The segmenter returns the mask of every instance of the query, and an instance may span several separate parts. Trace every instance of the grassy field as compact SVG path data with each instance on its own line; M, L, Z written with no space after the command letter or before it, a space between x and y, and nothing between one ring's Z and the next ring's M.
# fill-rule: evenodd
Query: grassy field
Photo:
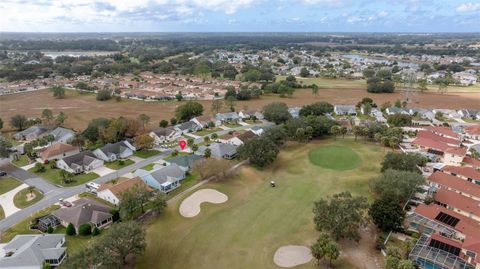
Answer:
M123 160L123 164L124 165L120 164L120 160L117 160L113 162L105 163L105 165L106 167L114 170L118 170L126 166L130 165L134 163L134 161L127 159L125 160Z
M346 89L353 88L366 88L366 81L364 80L356 80L338 79L318 78L314 77L306 78L297 77L297 81L305 85L310 85L315 84L320 88L335 88L339 89L346 88ZM286 76L277 76L277 81L281 81L286 79Z
M28 195L30 195L30 192L29 187L18 192L14 197L14 203L17 208L24 208L34 204L39 201L43 198L43 194L36 189L32 189L31 193L34 197L30 200L28 200Z
M1 205L0 207L0 220L5 218L4 211Z
M8 177L8 176L6 177L0 177L0 195L6 193L11 190L21 185L21 182L12 177Z
M19 155L19 156L18 160L16 160L12 161L13 164L19 167L25 166L29 164L29 158L25 155Z
M56 185L59 185L67 187L75 186L86 183L90 181L99 177L100 176L95 173L91 172L87 174L88 173L84 173L78 174L73 177L73 181L70 183L64 183L60 174L61 169L51 169L49 165L45 165L46 171L44 172L36 172L36 169L34 168L29 169L29 171L34 173L38 175L38 176L48 180L52 183Z
M67 91L66 99L55 99L49 91L42 90L33 92L10 95L0 96L0 117L7 122L15 114L23 114L29 117L40 117L42 109L49 107L55 115L61 111L67 115L66 126L77 130L83 130L91 119L101 117L110 118L122 116L128 118L137 118L139 114L144 113L152 119L147 128L155 128L160 120L172 118L175 114L175 109L184 102L171 101L155 102L147 102L136 100L123 100L119 102L112 100L104 102L95 101L95 95L82 95L75 91ZM371 97L377 105L387 102L393 103L398 99L404 100L405 96L399 92L388 94L377 94L367 93L365 85L362 81L317 79L321 87L317 95L313 96L310 89L298 89L291 98L281 98L277 95L269 94L263 95L259 98L246 101L236 101L236 112L245 109L255 109L259 110L271 102L284 102L290 106L301 106L319 101L325 101L335 104L355 104L365 97ZM480 94L476 92L465 92L441 94L432 89L432 91L409 97L412 102L408 105L412 107L437 108L480 108ZM198 101L203 105L205 115L212 116L210 100L202 100ZM27 107L23 105L30 100L36 100L35 104ZM13 129L6 123L2 131L7 132Z
M149 171L153 170L154 164L155 166L155 163L151 163L147 165L141 168L141 169Z
M216 189L228 195L228 201L222 205L203 204L201 213L197 217L190 219L183 218L178 212L179 201L169 205L165 214L147 227L147 251L138 260L137 268L195 268L199 269L208 268L278 268L273 262L273 253L281 246L291 244L309 245L315 241L318 234L314 229L312 207L314 201L342 191L348 190L355 195L369 195L368 180L379 174L383 151L380 147L348 139L328 140L292 145L282 150L274 164L267 169L261 170L244 166L236 177L227 182L209 183L202 187ZM350 147L362 160L355 169L338 171L317 166L311 163L308 152L326 146ZM335 265L337 269L356 268L357 263L351 263L343 256ZM318 268L314 261L294 268ZM277 183L277 188L271 188L267 182L274 179Z
M146 159L147 158L160 154L160 152L156 150L139 150L134 152L134 156Z
M349 170L356 168L362 161L358 154L349 147L339 146L335 146L326 146L317 148L310 151L308 155L310 162L316 165L327 169L338 170L338 171Z

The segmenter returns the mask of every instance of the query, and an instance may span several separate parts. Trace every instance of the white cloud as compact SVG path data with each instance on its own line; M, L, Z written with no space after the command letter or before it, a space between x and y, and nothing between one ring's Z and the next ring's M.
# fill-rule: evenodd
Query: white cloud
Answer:
M300 1L307 5L325 5L335 7L343 7L347 4L348 0L302 0Z
M473 12L480 11L480 3L474 3L468 2L470 3L464 3L457 6L456 10L459 12Z

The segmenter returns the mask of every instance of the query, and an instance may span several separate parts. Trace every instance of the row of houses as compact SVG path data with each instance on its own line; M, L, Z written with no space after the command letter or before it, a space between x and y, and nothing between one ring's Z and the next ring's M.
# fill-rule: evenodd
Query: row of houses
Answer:
M424 268L439 268L454 269L458 268L469 269L480 269L480 171L474 168L447 165L439 169L436 169L427 179L430 194L433 199L433 203L421 203L408 213L408 229L418 232L422 234L408 257Z

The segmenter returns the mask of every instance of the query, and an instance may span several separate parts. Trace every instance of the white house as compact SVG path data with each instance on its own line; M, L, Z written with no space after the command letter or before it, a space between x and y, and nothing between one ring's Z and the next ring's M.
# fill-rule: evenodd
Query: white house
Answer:
M133 155L133 152L137 149L127 141L125 140L126 141L122 141L112 144L110 143L92 152L98 158L104 161L110 162L114 161L118 159L123 159Z
M122 193L134 187L134 186L138 186L145 189L150 192L154 191L146 185L144 181L142 181L140 177L130 178L120 178L117 183L109 182L101 184L97 191L97 197L118 206L121 200Z
M348 115L355 116L357 115L356 108L354 105L335 105L334 108L334 113L338 115Z
M97 159L95 155L90 151L84 151L77 154L67 157L61 159L56 162L57 167L71 173L78 174L83 172L87 172L92 170L103 166L104 162L102 159Z
M75 132L72 130L61 127L58 127L53 130L49 133L54 137L54 141L51 143L63 143L65 144L70 142L74 139L75 135Z
M160 127L153 130L148 134L153 138L154 138L155 144L161 144L166 142L170 142L180 138L181 134L174 129L172 128L164 128Z

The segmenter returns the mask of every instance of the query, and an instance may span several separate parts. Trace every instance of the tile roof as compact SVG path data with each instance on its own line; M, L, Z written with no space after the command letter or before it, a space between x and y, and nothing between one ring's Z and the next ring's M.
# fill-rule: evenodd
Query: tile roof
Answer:
M460 209L473 215L480 217L480 202L467 197L458 193L441 188L435 193L434 197L435 201L451 206L455 208Z
M469 134L480 135L480 124L476 124L478 125L473 125L465 127L465 133Z
M51 157L59 155L65 153L73 151L77 151L79 150L78 148L68 144L58 143L52 145L48 147L40 153L41 158L44 160L48 159Z
M428 131L425 131L421 130L420 132L419 130L416 137L419 138L423 138L437 141L449 144L460 145L461 143L459 140L440 136Z
M428 177L428 181L433 182L445 187L456 190L456 191L471 195L480 199L480 185L473 183L455 176L450 175L442 172L437 171Z
M450 129L445 127L433 126L423 126L422 128L427 130L448 136L455 138L460 139L461 135L454 132Z
M474 179L480 181L480 171L474 168L465 166L461 167L457 166L451 166L447 165L442 168L443 171L457 174L465 177Z
M151 192L154 190L147 186L139 177L135 177L130 179L128 178L120 178L115 184L111 181L106 183L101 184L97 191L98 192L100 192L104 190L110 190L113 194L119 198L123 192L137 185L142 187L146 189L147 191Z

